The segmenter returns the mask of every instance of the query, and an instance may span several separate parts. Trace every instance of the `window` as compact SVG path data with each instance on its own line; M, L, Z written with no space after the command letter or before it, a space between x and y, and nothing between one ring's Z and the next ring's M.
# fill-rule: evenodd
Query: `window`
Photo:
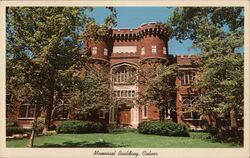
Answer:
M141 48L141 55L144 55L145 53L145 48L143 48L145 47Z
M108 49L104 48L104 55L107 56L108 54Z
M148 116L148 106L143 106L143 118L147 118Z
M19 117L22 118L34 118L35 116L35 112L36 106L35 104L33 105L28 102L26 102L20 106L19 113Z
M97 53L97 47L92 47L91 50L92 55L98 54Z
M163 47L163 54L166 54L166 47Z
M191 72L187 71L189 72L184 72L184 73L182 77L181 84L184 85L188 85L192 83L193 83L193 82L195 78L195 73L193 72Z
M195 100L191 97L183 97L182 106L183 104L183 115L184 119L199 119L199 117L198 113L194 111L193 106Z
M156 47L157 49L156 45L152 45L152 52L153 54L157 53L157 50Z
M127 66L119 66L121 67L114 68L112 71L112 82L115 84L134 84L134 83L136 79L136 68L131 67Z
M116 98L134 98L135 96L135 91L133 90L114 90L113 93L113 97Z

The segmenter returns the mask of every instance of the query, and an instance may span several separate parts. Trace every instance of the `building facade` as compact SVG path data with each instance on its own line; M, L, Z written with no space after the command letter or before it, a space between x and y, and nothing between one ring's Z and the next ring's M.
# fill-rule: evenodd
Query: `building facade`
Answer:
M165 28L160 27L155 23L146 23L134 29L113 29L108 35L98 42L88 42L87 47L91 53L91 58L105 63L109 66L110 74L109 73L111 83L110 88L111 98L119 100L130 100L133 106L123 103L112 107L107 111L100 112L96 115L91 116L96 118L92 120L103 120L107 123L122 126L137 127L140 122L151 120L159 120L159 109L154 105L147 106L143 105L139 105L136 101L138 94L143 88L137 81L139 76L137 75L140 70L148 66L143 62L150 59L166 60L172 63L176 63L183 75L181 77L177 77L175 82L176 86L176 99L175 103L176 111L165 108L165 119L171 119L178 123L185 123L191 128L201 128L202 117L192 110L192 105L195 99L196 93L190 86L195 78L199 68L192 63L198 60L197 56L189 55L182 55L172 56L168 50L168 40L171 32ZM29 125L32 119L34 114L29 104L23 103L20 108L18 122L25 127ZM69 119L67 112L59 114L58 120ZM63 100L61 104L66 104Z
M128 82L131 75L132 76L145 67L144 61L150 59L154 59L167 60L172 63L177 63L179 70L183 72L183 76L180 78L176 78L176 114L171 118L171 114L170 109L166 109L165 114L165 119L173 119L179 123L186 123L191 127L199 127L201 120L197 113L192 112L192 104L195 98L195 92L190 86L196 75L198 68L191 63L198 60L197 56L178 55L174 57L169 54L168 47L169 31L165 28L160 27L155 23L149 23L147 24L143 24L139 27L134 29L113 29L111 34L100 42L96 43L89 43L88 46L91 52L91 57L96 60L102 60L106 62L110 65L111 83L112 81L111 90L114 98L123 99L129 99L134 100L135 106L131 107L124 105L120 107L110 109L109 114L109 123L116 123L125 126L137 127L140 122L150 120L159 120L159 110L156 106L152 105L151 106L137 105L135 101L138 94L142 89L138 83L139 82Z

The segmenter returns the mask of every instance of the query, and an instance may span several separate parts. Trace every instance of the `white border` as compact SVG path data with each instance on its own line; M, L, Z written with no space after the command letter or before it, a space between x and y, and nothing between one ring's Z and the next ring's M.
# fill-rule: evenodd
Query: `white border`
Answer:
M0 112L1 116L0 127L1 144L0 145L0 157L21 157L25 158L34 157L74 157L78 158L87 157L89 158L94 157L116 157L114 156L93 156L93 153L97 148L31 148L33 149L25 148L6 148L5 145L5 124L5 58L5 7L8 6L136 6L140 7L147 6L213 6L245 6L245 34L244 39L245 43L244 48L244 72L245 76L244 87L244 111L245 117L244 124L245 128L244 135L244 148L191 148L146 148L154 152L158 152L159 156L150 156L158 158L163 157L180 158L178 157L197 158L206 158L210 157L223 158L245 158L249 157L249 104L250 106L249 97L249 92L250 88L249 79L250 74L249 71L250 62L249 49L249 36L250 38L249 29L249 14L250 16L249 7L249 1L243 0L223 0L219 1L213 0L199 0L191 2L185 1L154 1L5 1L0 2L0 19L1 24L0 51L1 49L0 64L1 71L0 80L1 81L0 88ZM146 149L140 148L98 148L98 151L117 151L121 150L123 151L132 150L140 153ZM126 156L118 156L124 158Z

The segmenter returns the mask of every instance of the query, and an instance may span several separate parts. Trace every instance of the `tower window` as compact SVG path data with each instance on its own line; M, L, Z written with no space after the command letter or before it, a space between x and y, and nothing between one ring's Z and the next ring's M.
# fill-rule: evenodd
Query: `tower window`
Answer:
M143 48L145 47L141 48L141 55L144 55L145 53L145 48Z
M92 47L91 50L92 55L98 54L97 53L97 47Z
M156 45L152 45L152 53L155 53L153 54L157 53L157 51L156 47L157 49Z
M104 55L107 56L108 54L108 49L104 48Z
M166 47L163 47L163 54L166 54Z
M187 71L189 72L184 72L183 76L182 77L181 84L184 85L188 85L192 83L193 83L193 82L195 78L195 73L193 72Z

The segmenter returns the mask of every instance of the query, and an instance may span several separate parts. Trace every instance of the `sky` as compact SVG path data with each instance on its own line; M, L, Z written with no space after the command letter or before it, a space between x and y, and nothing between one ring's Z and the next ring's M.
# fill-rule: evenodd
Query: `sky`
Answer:
M175 8L163 7L116 7L118 15L117 16L117 27L115 28L136 28L142 24L144 23L155 22L166 22L168 18L171 14L174 9ZM181 43L175 40L176 39L172 39L168 41L169 50L169 54L177 55L178 54L196 54L200 51L197 49L193 49L191 48L192 44L192 40L186 40ZM102 24L105 17L110 14L109 10L104 8L105 7L96 7L93 12L89 13L90 16L95 18L97 23Z

